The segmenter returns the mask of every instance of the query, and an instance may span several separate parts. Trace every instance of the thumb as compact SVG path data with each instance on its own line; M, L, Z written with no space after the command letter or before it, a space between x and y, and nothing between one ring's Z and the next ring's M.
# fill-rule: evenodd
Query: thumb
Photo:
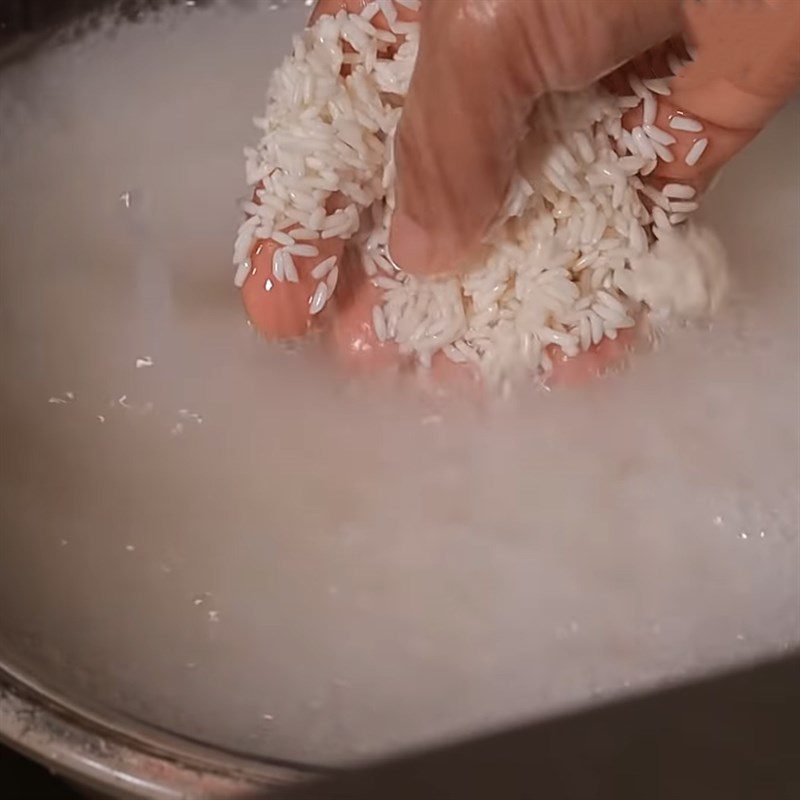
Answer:
M503 6L490 26L459 10L468 11L474 4L455 0L445 3L425 3L422 8L420 48L394 147L397 168L396 205L390 236L391 257L405 270L416 274L436 274L456 271L460 262L477 246L499 208L515 166L516 149L526 129L526 121L536 95L542 91L535 75L518 73L512 77L511 65L500 48L511 45L505 32L509 15Z
M678 0L613 0L563 0L449 0L423 3L419 52L395 144L397 170L396 205L389 242L392 259L405 270L416 274L440 274L458 271L481 242L502 205L516 167L517 148L528 131L528 120L535 101L544 91L582 88L619 64L668 37L680 24Z

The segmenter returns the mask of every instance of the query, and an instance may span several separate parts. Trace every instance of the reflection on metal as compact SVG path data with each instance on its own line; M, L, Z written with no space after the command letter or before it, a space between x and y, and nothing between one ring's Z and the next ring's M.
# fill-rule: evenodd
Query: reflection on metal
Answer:
M61 776L87 790L96 790L115 800L214 800L268 796L269 791L302 778L301 772L282 767L241 763L232 758L223 763L220 756L189 755L138 740L89 720L31 691L0 670L0 741L48 767Z

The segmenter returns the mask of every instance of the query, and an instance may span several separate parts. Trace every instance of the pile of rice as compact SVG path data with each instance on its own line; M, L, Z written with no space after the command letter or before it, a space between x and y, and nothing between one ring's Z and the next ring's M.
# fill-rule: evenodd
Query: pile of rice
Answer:
M528 176L521 169L513 180L499 225L491 233L486 260L458 278L434 279L413 277L399 270L387 256L386 246L394 203L393 139L418 50L419 24L398 21L394 3L414 8L417 0L376 0L359 13L323 17L293 41L293 52L272 76L265 115L254 122L264 133L257 147L245 149L247 180L260 202L244 201L245 218L234 245L235 282L241 286L252 268L248 259L254 240L271 238L280 244L273 261L273 280L298 280L292 256L315 256L317 238L342 237L358 250L366 275L384 291L383 302L372 309L376 337L397 342L401 350L426 366L439 351L454 362L473 362L489 382L549 371L547 347L554 344L570 357L635 324L637 315L653 312L690 317L712 313L726 287L724 257L714 235L685 221L697 206L691 186L672 183L659 192L643 181L660 159L671 161L672 134L654 126L659 95L669 94L668 79L643 81L631 75L631 96L614 96L598 85L580 92L550 96L537 107L536 140L547 144L544 165ZM335 292L337 265L331 257L313 271L318 284L311 302L312 313L319 312ZM622 114L641 103L644 122L631 133L621 127ZM708 141L701 137L685 159L690 165L700 159ZM701 123L679 116L674 127L701 133ZM326 205L334 193L347 199L344 207L327 214ZM377 29L370 21L382 10L391 31ZM391 58L385 49L400 42ZM683 64L672 56L673 72Z

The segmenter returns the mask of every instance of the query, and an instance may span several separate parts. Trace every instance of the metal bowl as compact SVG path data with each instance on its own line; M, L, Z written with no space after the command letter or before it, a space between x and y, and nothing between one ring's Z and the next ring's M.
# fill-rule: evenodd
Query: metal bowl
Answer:
M240 144L250 140L249 116L260 107L267 78L308 9L296 4L180 5L117 27L103 19L10 43L0 73L4 128L26 135L0 135L0 438L0 736L77 781L120 797L229 797L301 778L321 768L357 762L525 721L793 649L798 642L796 407L798 380L797 104L789 107L729 170L707 201L706 217L718 227L731 254L735 297L711 330L682 329L625 374L576 395L531 399L530 406L491 413L411 399L390 413L358 384L338 382L323 369L309 370L305 354L267 347L247 330L226 269L242 184ZM320 409L320 397L336 412L336 425ZM503 474L506 455L522 468Z

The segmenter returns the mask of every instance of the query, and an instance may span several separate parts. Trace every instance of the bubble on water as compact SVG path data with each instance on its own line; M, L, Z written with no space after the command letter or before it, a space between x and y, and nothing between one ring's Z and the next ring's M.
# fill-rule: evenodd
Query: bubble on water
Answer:
M208 592L203 592L193 597L192 602L193 606L202 606L212 595Z

